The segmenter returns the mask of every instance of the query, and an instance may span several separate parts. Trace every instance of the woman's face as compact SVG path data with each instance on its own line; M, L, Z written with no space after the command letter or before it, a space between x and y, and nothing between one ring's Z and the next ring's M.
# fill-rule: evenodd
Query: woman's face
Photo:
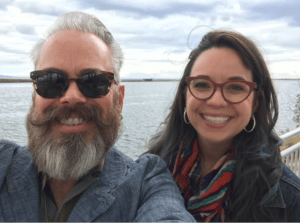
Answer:
M249 121L253 113L254 97L253 91L248 98L242 102L237 104L232 104L224 100L219 87L217 89L213 96L206 100L202 100L196 99L187 89L186 101L187 115L190 122L197 132L199 143L207 145L214 145L218 144L227 146L231 143L233 138L245 128ZM212 48L200 54L193 65L190 76L192 77L196 77L200 76L208 78L214 82L220 84L232 80L240 80L253 81L252 72L248 68L244 66L243 62L239 55L234 50L227 48Z

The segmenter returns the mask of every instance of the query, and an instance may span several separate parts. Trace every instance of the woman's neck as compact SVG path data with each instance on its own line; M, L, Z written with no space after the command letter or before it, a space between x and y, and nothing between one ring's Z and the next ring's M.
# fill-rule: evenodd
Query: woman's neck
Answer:
M201 151L201 174L200 172L201 179L209 173L216 164L226 152L229 148L231 144L231 142L230 141L226 142L213 143L206 141L201 140L201 139L198 135L198 141L199 147Z
M224 141L216 143L214 143L202 140L200 139L202 138L198 137L198 141L199 147L201 151L201 158L202 162L210 163L211 165L214 164L226 153L230 146L232 142L232 140L229 140L225 142Z

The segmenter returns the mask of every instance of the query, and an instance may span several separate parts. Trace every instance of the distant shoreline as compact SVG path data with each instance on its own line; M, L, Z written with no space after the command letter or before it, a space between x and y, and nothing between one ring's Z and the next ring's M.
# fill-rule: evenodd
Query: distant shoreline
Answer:
M175 81L179 81L179 79L121 79L121 82L164 82ZM32 82L32 80L30 79L16 79L9 78L5 79L0 79L0 83L25 83Z
M165 82L180 81L179 79L121 79L121 82ZM32 80L30 79L21 79L5 78L1 79L0 77L0 83L25 83L32 82ZM289 78L284 79L276 78L271 80L300 80L300 79L296 78L292 78L288 79Z
M32 82L32 80L30 79L20 79L6 78L8 79L2 78L4 79L0 79L0 83L19 83Z

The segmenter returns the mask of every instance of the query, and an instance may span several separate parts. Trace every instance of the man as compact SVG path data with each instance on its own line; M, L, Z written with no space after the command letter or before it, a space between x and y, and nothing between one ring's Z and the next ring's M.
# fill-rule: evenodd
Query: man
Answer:
M150 155L143 156L135 162L117 150L113 146L118 136L125 91L125 87L121 85L119 72L122 64L123 56L120 48L104 25L94 16L79 12L73 12L60 16L48 33L47 38L37 43L32 52L32 58L36 69L30 74L33 81L34 90L32 106L27 116L26 125L28 136L28 147L24 148L4 140L0 141L0 221L36 221L80 221L84 222L97 221L166 221L170 220L185 221L195 221L185 209L183 200L178 189L164 163L160 158Z

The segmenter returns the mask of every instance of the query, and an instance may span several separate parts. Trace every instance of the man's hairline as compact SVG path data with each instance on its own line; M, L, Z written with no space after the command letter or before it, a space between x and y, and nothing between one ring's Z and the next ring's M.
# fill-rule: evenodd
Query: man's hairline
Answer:
M78 30L73 28L67 28L69 29L60 30L56 32L53 33L45 38L40 39L40 44L42 44L39 49L37 56L38 56L34 62L34 70L37 70L38 64L40 60L42 50L45 44L51 37L60 32L67 31L74 31L87 34L91 34L93 35L102 41L109 50L110 56L111 54L110 62L110 66L112 69L115 77L116 76L117 76L116 72L117 72L115 69L113 59L114 61L114 56L111 48L101 37L92 32ZM115 78L116 85L120 85L121 83L121 77L119 83L117 82L117 78ZM120 76L120 74L117 75Z

